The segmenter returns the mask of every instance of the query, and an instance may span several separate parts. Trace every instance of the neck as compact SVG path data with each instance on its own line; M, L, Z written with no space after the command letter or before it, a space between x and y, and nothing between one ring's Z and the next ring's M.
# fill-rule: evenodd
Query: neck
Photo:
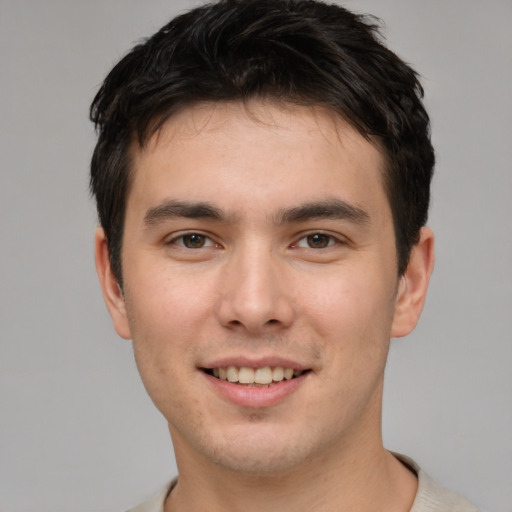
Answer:
M305 465L280 475L249 475L230 472L218 467L209 467L196 463L182 465L178 458L179 478L177 486L166 500L165 512L197 512L205 510L212 512L248 512L293 510L299 512L332 512L349 509L353 512L368 512L379 511L408 512L413 503L417 488L416 476L384 448L380 442L373 446L366 444L364 451L345 449L342 457L335 450L329 455L310 461Z

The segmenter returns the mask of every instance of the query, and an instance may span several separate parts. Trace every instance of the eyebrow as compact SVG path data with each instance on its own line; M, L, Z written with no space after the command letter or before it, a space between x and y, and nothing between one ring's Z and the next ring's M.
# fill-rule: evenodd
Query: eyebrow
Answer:
M144 224L148 227L152 227L160 223L173 218L209 219L219 221L226 217L220 209L206 202L192 202L173 200L169 200L157 206L148 209L144 217Z
M370 220L369 214L359 207L339 199L328 199L326 200L304 203L296 206L280 210L274 218L275 225L302 222L315 219L324 219L347 220L361 225L368 224ZM159 205L148 209L144 217L144 224L148 227L153 227L167 220L175 218L206 219L217 221L234 222L237 218L233 215L227 215L219 208L207 202L192 202L177 200L169 200Z
M282 224L300 222L316 219L323 219L346 220L362 225L370 223L370 216L366 211L359 207L342 200L336 199L328 199L320 201L306 203L280 211L276 218L276 224Z

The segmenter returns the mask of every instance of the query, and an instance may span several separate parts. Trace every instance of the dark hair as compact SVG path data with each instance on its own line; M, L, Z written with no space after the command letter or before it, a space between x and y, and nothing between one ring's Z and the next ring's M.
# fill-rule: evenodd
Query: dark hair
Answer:
M142 146L174 112L196 103L269 98L305 105L324 106L336 112L368 139L378 144L385 156L384 182L394 221L399 275L405 271L411 249L418 241L419 231L427 219L434 154L430 139L429 118L422 104L423 90L414 71L381 43L376 18L355 14L339 6L310 0L221 0L192 10L175 18L147 40L136 46L109 73L91 105L90 116L99 133L91 164L91 189L96 199L100 222L106 233L112 270L122 286L121 251L126 203L132 169L130 162L130 146L135 142Z

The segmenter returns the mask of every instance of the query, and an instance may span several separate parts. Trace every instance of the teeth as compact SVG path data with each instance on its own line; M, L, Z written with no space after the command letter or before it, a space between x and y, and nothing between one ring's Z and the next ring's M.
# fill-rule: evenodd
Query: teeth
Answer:
M272 380L276 381L278 382L283 380L284 376L284 369L281 367L275 367L272 373Z
M273 380L273 373L271 368L269 367L262 367L264 368L259 368L255 370L254 375L254 382L260 384L270 384Z
M239 373L237 368L233 366L229 366L226 373L227 379L228 381L233 383L239 381Z
M212 374L222 380L226 380L232 383L237 383L249 385L269 385L273 383L291 379L294 377L300 376L303 372L299 370L295 370L291 368L276 367L272 368L268 366L255 369L247 367L241 367L230 366L226 367L221 367L212 369Z
M255 382L255 373L253 369L245 367L241 367L238 373L238 382L242 384L250 384Z

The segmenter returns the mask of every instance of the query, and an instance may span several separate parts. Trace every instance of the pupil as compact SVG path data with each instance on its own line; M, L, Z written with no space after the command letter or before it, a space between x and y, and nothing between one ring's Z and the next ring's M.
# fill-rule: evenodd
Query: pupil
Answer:
M186 247L191 248L199 248L203 246L204 244L204 236L199 234L192 234L184 237L184 243Z
M313 248L322 248L327 247L329 241L329 237L326 235L316 233L318 234L310 235L308 237L308 244Z

